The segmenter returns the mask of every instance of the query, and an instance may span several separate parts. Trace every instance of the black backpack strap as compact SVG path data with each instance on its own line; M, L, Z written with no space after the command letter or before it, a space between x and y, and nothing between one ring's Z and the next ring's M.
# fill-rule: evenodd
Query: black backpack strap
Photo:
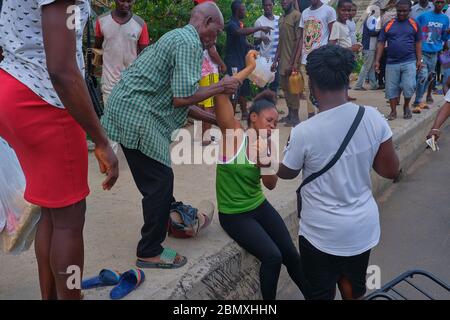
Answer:
M92 75L93 74L92 55L92 45L91 40L92 42L91 29L91 15L89 15L87 23L86 36L86 70L88 75Z
M365 112L365 108L360 105L357 114L353 122L342 143L337 152L330 162L321 170L312 174L305 179L304 179L302 183L297 190L297 193L299 193L302 187L320 176L326 172L333 167L335 163L339 160L349 143L353 136L360 123Z

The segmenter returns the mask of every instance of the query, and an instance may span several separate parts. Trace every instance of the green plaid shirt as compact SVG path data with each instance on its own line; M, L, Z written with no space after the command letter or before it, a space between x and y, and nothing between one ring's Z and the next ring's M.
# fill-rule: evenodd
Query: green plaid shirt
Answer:
M110 139L118 142L130 149L137 149L149 157L169 167L171 166L170 153L170 146L172 135L187 121L188 107L174 108L172 103L173 97L182 98L192 96L198 90L201 73L203 50L199 36L195 28L191 25L186 26L166 33L159 41L145 49L131 66L122 74L122 78L113 89L108 99L102 119L102 123Z

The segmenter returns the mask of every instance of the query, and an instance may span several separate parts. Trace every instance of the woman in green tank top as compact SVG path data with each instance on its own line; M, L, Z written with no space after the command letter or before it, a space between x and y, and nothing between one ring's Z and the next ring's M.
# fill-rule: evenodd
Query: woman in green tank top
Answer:
M266 300L276 299L277 284L282 263L287 267L288 272L303 294L308 287L305 278L299 254L293 243L287 228L279 214L266 199L262 191L261 182L270 190L275 188L277 181L276 171L269 171L277 148L271 148L270 137L271 130L276 129L278 118L278 112L275 105L275 95L270 91L266 91L256 96L248 116L248 130L244 131L240 121L235 119L233 108L228 96L224 95L215 96L216 114L217 122L222 132L221 153L216 172L216 194L219 211L219 218L222 229L242 247L261 261L260 274L260 281L262 298ZM250 51L246 59L247 67L234 76L242 81L255 69L256 51ZM261 168L269 166L262 172Z

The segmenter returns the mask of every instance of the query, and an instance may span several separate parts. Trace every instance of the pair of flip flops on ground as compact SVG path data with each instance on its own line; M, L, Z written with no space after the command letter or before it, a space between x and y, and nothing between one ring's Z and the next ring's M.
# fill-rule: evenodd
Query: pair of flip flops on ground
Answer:
M139 269L131 269L122 274L116 271L108 269L104 269L100 271L99 275L82 281L82 285L81 287L83 290L96 288L110 286L114 286L110 293L110 298L114 300L120 299L124 297L137 288L145 279L145 275L143 271Z

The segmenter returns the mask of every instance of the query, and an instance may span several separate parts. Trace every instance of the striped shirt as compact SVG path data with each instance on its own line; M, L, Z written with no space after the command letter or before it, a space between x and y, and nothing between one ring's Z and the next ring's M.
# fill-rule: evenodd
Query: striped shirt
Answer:
M113 89L106 105L102 123L108 134L109 138L120 143L127 148L139 150L149 157L169 167L171 166L170 153L169 149L172 136L187 121L188 108L174 108L172 101L174 97L182 98L192 96L198 90L201 73L203 50L199 36L195 28L191 24L184 27L173 30L167 33L154 44L146 48L123 74L121 79Z
M254 34L254 38L261 38L263 35L268 37L271 40L269 45L265 45L263 41L260 45L260 52L261 56L272 59L276 58L275 57L279 41L279 26L278 22L280 17L274 14L274 20L270 20L265 16L263 15L257 19L254 25L255 27L259 27L264 26L270 27L274 30L271 30L270 34L266 34L260 30Z

